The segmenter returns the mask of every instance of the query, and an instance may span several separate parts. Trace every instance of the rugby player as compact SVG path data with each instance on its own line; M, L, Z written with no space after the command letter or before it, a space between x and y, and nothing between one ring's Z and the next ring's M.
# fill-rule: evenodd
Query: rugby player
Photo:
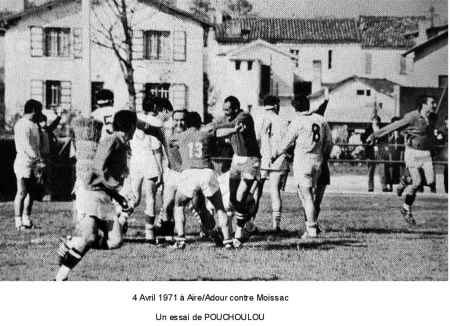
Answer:
M113 133L113 121L115 113L118 111L114 106L114 96L113 92L107 89L102 89L97 93L96 100L97 108L90 115L97 121L103 124L100 141Z
M287 151L291 144L295 142L294 159L293 167L294 173L294 181L298 188L298 193L304 208L306 217L306 231L302 238L312 237L313 238L317 237L320 231L317 222L317 217L316 206L314 200L314 189L321 172L321 166L324 162L324 158L329 156L332 148L332 139L330 129L327 123L323 117L317 114L309 112L310 108L310 104L309 99L305 96L298 96L291 102L298 115L291 123L286 136L279 148L277 148L272 156L272 162L275 162L278 157Z
M368 141L373 141L397 130L402 130L406 136L405 164L409 171L412 181L412 185L407 188L405 201L401 209L401 213L407 223L415 226L416 222L413 217L411 208L415 200L417 192L422 183L428 185L431 189L435 189L435 173L433 165L431 153L434 143L434 128L432 125L434 119L430 119L435 112L436 108L435 100L433 96L425 95L420 95L417 101L417 110L408 113L400 120L390 124L369 136ZM422 169L424 177L420 174Z
M116 113L113 122L113 133L101 141L95 155L93 168L86 176L77 191L75 205L77 212L77 228L76 235L63 240L58 250L59 262L60 267L56 276L57 281L67 280L69 272L78 264L90 248L99 249L115 249L121 247L123 240L123 233L124 221L119 221L113 201L122 206L123 211L129 213L132 208L131 204L134 200L131 195L128 200L118 193L128 172L128 165L129 141L133 136L136 126L136 116L134 112L124 110ZM103 236L98 233L101 229Z
M201 126L201 116L196 112L189 112L186 117L186 124L187 130L181 134L178 140L173 141L171 145L178 147L182 159L181 174L175 201L175 223L178 236L174 245L176 249L184 249L186 244L184 206L193 199L198 191L201 191L213 206L218 216L219 225L223 236L223 243L228 250L233 248L231 234L232 230L231 223L225 211L222 200L222 195L219 187L218 176L214 169L211 158L213 136L208 132L200 130ZM213 233L215 226L215 221L213 217L209 215L205 215L208 219L202 219L203 227Z
M271 157L272 153L277 146L281 144L289 125L287 121L282 119L279 115L280 109L280 99L274 96L267 96L264 100L264 106L266 111L262 118L256 121L256 137L260 144L261 156L261 178L257 183L257 187L254 194L256 201L256 210L258 210L259 204L262 194L264 185L266 180L270 178L270 192L272 208L272 215L273 229L277 232L281 231L280 227L282 207L281 193L282 183L289 170L289 162L284 154L279 157L274 163L271 163ZM246 227L248 232L250 231L248 227L249 222Z
M217 137L229 137L234 153L230 170L229 186L230 190L230 202L234 206L237 223L234 242L234 246L238 248L249 238L245 229L245 225L250 219L249 212L246 206L247 197L255 180L259 179L260 175L261 154L256 138L254 121L251 115L241 109L239 100L235 96L230 96L225 99L223 108L225 115L228 119L229 123L221 124L214 126Z

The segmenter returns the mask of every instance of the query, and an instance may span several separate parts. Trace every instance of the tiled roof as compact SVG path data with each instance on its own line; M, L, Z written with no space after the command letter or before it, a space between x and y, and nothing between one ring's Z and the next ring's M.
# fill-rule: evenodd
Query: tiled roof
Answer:
M362 46L365 47L400 48L408 48L414 46L414 40L405 38L406 33L417 30L419 20L426 18L422 17L404 17L382 16L360 16L359 21L359 25L362 35Z
M359 43L361 39L356 19L296 19L292 18L288 19L284 18L241 18L225 22L216 28L216 37L219 42L231 42L240 43L260 39L270 42L320 43Z

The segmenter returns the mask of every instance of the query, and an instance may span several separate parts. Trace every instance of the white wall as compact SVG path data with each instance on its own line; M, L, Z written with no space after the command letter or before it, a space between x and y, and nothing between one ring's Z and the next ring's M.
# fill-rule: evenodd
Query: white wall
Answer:
M59 80L72 82L72 110L81 110L82 101L81 74L82 60L73 58L31 57L30 48L30 26L82 28L81 21L80 6L75 2L55 9L42 15L34 15L19 22L19 24L9 29L6 34L5 100L8 116L22 112L24 103L30 98L31 86L31 80ZM135 83L156 83L165 82L175 84L186 84L188 88L188 109L203 113L203 29L200 24L188 19L184 19L157 11L152 7L141 4L139 10L140 18L148 18L136 20L141 22L137 29L167 30L172 32L178 30L187 32L187 62L176 62L172 60L163 63L140 60L135 62ZM122 108L127 107L128 95L125 82L117 60L112 51L93 44L92 49L92 81L100 81L105 83L104 87L114 91L116 100L116 106Z
M418 87L439 87L439 75L448 75L448 44L447 46L442 47L431 53L427 56L419 60L414 62L413 72L410 77L410 85ZM407 56L412 59L414 56L414 52Z
M378 114L381 118L383 123L389 123L393 117L398 115L394 98L378 92L371 87L358 81L354 81L330 92L330 100L325 115L325 119L331 123L368 123L373 115L375 102L382 103L382 109L378 109ZM317 109L324 101L323 96L311 100L311 110ZM357 90L371 90L371 96L361 95L357 95Z

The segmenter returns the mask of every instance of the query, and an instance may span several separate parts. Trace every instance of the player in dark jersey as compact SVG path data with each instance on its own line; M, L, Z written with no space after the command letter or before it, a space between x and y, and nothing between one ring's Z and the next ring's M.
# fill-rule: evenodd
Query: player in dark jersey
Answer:
M235 96L230 96L224 100L223 110L228 119L229 123L215 126L217 137L230 137L230 141L234 152L230 173L229 187L230 189L230 202L234 207L236 212L237 224L234 243L234 247L240 247L247 238L245 229L245 225L250 218L248 210L246 207L246 200L254 182L260 175L261 156L255 132L255 125L253 119L249 113L245 112L241 109L239 100Z
M217 213L220 228L224 238L223 243L227 249L233 249L232 245L233 241L231 237L232 228L224 207L218 181L218 176L214 169L211 158L213 136L208 132L200 130L201 126L201 116L196 112L190 112L186 118L186 124L187 130L181 134L178 140L175 140L171 145L179 148L182 160L180 180L176 197L176 204L174 213L175 219L175 223L178 235L174 247L180 249L185 249L185 225L184 206L193 199L198 191L201 191L214 207ZM215 222L213 217L205 214L202 219L203 227L207 230L213 230L215 226Z
M421 184L425 181L428 186L435 189L435 173L432 160L431 151L433 149L434 137L434 131L430 123L430 114L435 113L436 105L434 97L427 95L423 95L418 98L418 110L407 113L402 119L391 124L381 129L369 136L368 141L373 141L397 130L403 130L406 136L405 163L410 172L413 184L408 188L407 193L403 207L401 208L401 212L407 223L414 225L416 224L411 211L411 207L415 200L416 194ZM421 172L422 170L425 177L424 181Z

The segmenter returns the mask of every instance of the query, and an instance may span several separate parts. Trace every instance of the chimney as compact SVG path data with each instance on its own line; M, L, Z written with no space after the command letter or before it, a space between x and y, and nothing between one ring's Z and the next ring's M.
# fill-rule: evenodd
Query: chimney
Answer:
M311 91L313 95L315 93L318 91L322 88L322 62L319 60L314 60L313 63L313 72L312 87Z
M423 43L427 41L428 37L427 38L428 21L426 20L419 20L418 23L418 30L419 34L417 38L416 39L416 45L422 44Z

